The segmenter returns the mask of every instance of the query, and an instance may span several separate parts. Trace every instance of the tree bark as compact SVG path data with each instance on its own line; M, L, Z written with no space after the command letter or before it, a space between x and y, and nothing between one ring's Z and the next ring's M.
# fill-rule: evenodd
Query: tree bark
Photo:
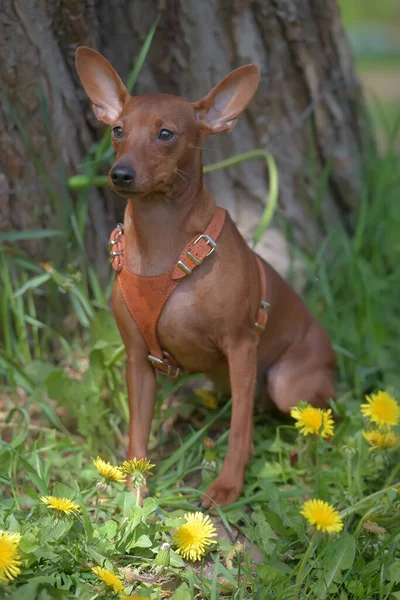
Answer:
M107 57L125 81L144 40L160 9L162 14L150 51L135 88L135 93L158 92L174 93L195 100L203 96L232 69L249 62L261 64L262 76L258 92L232 132L208 138L204 155L206 164L255 148L270 150L277 161L280 179L280 213L293 231L297 243L310 249L316 248L326 229L337 222L351 228L351 216L357 205L360 191L359 166L362 161L366 128L360 108L362 97L335 0L116 0L0 0L0 74L1 82L0 121L0 231L63 226L68 211L67 176L80 172L87 150L103 134L103 126L96 120L75 72L74 55L76 47L83 44L96 48ZM228 208L244 233L249 236L262 213L268 194L268 179L264 163L253 161L207 175L207 181L219 204ZM108 190L91 190L86 236L86 247L101 276L106 272L106 243L109 232L122 217L124 203ZM260 243L260 252L277 264L282 250L281 239L276 228ZM47 258L44 248L30 245L30 249L35 257Z

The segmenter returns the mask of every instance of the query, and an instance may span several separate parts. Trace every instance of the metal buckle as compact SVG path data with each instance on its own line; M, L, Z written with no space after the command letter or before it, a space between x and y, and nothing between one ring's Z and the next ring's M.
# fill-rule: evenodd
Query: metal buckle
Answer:
M119 238L122 236L123 232L123 225L122 223L118 223L117 225L118 231L118 238L116 239L110 239L108 243L108 251L110 252L112 247L119 242Z
M158 367L156 365L167 367L167 372L161 371L159 371L163 373L174 378L178 377L178 376L180 372L180 368L178 367L174 367L162 359L156 357L150 354L149 353L148 358L149 362L156 368ZM175 368L175 372L171 371Z
M188 250L186 254L192 261L197 267L202 263L204 259L211 255L211 253L216 249L217 243L207 234L201 234L192 244L195 245L202 239L206 239L206 244L210 246L210 250L206 256L200 261ZM179 259L177 266L181 268L187 275L192 275L192 269L191 269L181 261Z
M109 262L112 263L113 261L115 256L120 256L122 255L122 251L113 251L109 253L111 254L110 255Z
M267 313L269 306L270 308L270 303L266 301L261 301L260 304L261 309L262 309ZM266 327L266 326L261 324L257 322L254 323L254 324L256 328L260 330L260 331L264 331Z

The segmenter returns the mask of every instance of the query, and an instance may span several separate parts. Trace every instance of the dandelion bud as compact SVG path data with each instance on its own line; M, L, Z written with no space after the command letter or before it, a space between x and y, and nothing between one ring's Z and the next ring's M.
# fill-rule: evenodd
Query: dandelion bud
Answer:
M156 567L162 569L170 566L170 544L168 543L163 543L160 547L159 551L155 559L155 563L154 563Z
M112 488L111 487L110 485L101 480L99 480L98 482L97 480L96 486L97 490L101 493L105 493L109 494L110 493Z

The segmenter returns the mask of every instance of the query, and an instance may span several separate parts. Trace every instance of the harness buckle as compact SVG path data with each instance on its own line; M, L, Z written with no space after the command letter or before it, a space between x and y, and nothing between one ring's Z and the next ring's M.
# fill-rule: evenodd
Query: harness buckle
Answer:
M122 236L123 232L123 225L122 223L118 223L117 226L118 229L117 236L119 236L115 239L110 239L108 243L108 251L110 252L113 246L119 242L120 240L119 238Z
M122 255L122 251L113 251L109 253L111 254L110 255L109 262L112 263L113 261L115 256L120 256Z
M195 265L198 266L202 263L204 259L211 255L216 248L217 244L208 234L202 234L192 243L195 245L202 239L206 240L206 244L210 246L209 252L204 256L202 260L199 260L188 250L186 254ZM184 274L190 275L192 274L192 270L180 260L179 260L177 264L178 267L186 273Z
M165 374L174 378L178 377L180 373L180 367L174 367L164 360L156 357L150 354L148 356L148 360L156 369ZM160 367L165 367L168 371L163 371ZM175 371L172 370L175 369Z
M270 305L270 303L266 301L261 301L260 304L260 308L265 311L266 315ZM266 327L265 323L264 325L256 321L254 324L257 330L264 331Z

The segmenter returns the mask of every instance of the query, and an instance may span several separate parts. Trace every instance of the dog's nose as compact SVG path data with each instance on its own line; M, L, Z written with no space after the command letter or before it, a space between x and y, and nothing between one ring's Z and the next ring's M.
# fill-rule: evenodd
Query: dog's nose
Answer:
M116 187L127 187L131 185L136 175L135 171L131 167L123 165L117 165L112 169L111 174L111 179L113 183Z

